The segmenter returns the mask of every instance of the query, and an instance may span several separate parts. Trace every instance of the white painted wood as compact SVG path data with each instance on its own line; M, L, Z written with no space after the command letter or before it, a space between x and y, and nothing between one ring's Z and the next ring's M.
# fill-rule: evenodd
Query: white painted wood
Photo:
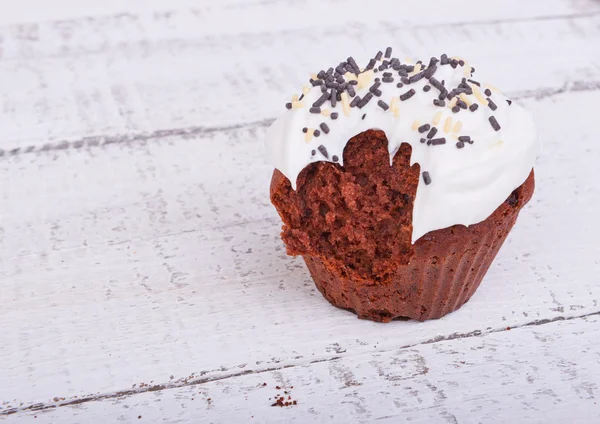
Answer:
M597 318L576 318L600 312L600 260L598 256L600 189L598 185L600 153L594 128L600 96L600 2L589 0L548 0L544 2L456 0L444 13L431 13L429 2L346 1L243 0L209 1L173 0L91 1L56 0L50 8L31 0L0 9L0 389L0 421L69 422L137 420L136 407L146 420L238 422L256 410L256 422L354 420L392 422L405 417L420 422L479 420L483 422L595 422L600 338ZM463 309L443 319L427 323L399 322L383 325L357 320L353 314L332 308L315 289L301 261L286 257L278 235L280 223L266 196L271 168L263 162L262 140L267 123L280 112L283 101L306 79L306 71L327 65L336 51L341 56L367 54L391 43L411 56L448 52L470 57L481 74L525 102L536 114L547 145L536 169L538 189L476 296ZM274 381L299 381L293 394L303 405L289 410L270 408L257 384L267 377ZM89 402L36 415L32 410L83 399ZM573 320L510 331L504 329L559 318ZM347 369L362 386L346 385ZM115 393L130 389L138 393L118 400ZM533 383L520 377L530 369L536 372ZM468 339L421 345L461 335ZM430 371L418 373L422 357ZM204 391L199 408L194 390ZM140 393L165 386L175 389Z
M93 142L120 141L135 137L147 139L166 132L199 132L270 120L280 113L286 100L306 82L310 71L319 69L349 55L364 56L392 43L402 55L428 57L443 51L469 57L483 80L490 80L514 96L530 91L600 86L600 15L598 2L571 2L552 0L543 9L533 2L512 1L483 6L477 0L461 0L462 8L451 7L448 13L428 13L428 3L418 2L407 7L399 2L375 2L367 8L362 0L352 0L341 9L336 1L319 3L318 11L303 2L260 2L241 7L207 7L170 13L122 14L96 18L0 27L0 102L0 148L3 152L37 150L44 146L79 145ZM391 11L382 14L380 4L386 4ZM405 16L405 9L410 9L405 21L394 16ZM361 11L359 22L355 10ZM566 13L574 17L560 18Z
M383 325L357 320L353 314L332 308L315 289L301 261L286 257L278 236L280 224L266 196L271 168L262 161L262 129L244 129L187 138L177 137L77 150L55 151L4 157L0 162L1 229L0 234L0 328L4 329L0 349L0 399L3 410L50 402L55 397L71 398L124 390L135 384L161 384L193 378L223 378L241 371L255 371L371 352L373 346L388 350L458 333L485 332L558 317L574 317L600 311L600 261L596 253L600 226L596 218L600 205L600 187L596 184L600 154L593 125L598 91L563 94L525 102L538 118L546 149L536 169L538 189L477 294L462 310L438 321L423 323L399 322Z
M289 423L392 423L405 422L429 424L442 423L448 424L459 423L586 424L600 421L600 318L596 316L516 329L490 334L483 337L472 337L385 351L369 345L371 352L268 372L238 376L223 380L90 402L40 411L32 411L9 416L6 422L33 423L142 422L195 423ZM271 406L276 395L286 392L298 405L281 408Z
M354 20L362 20L365 15L391 19L389 15L389 7L392 3L386 0L374 0L369 3L369 8L352 0L346 1L343 8L334 0L221 0L217 2L210 0L107 0L100 2L89 0L54 0L51 7L39 7L39 0L22 0L17 3L11 3L9 7L4 7L0 16L0 25L27 23L36 23L54 20L99 19L116 14L173 13L190 10L207 17L202 23L219 32L241 32L251 26L256 29L268 27L287 28L309 20L315 23L331 23L327 12L335 7L336 17L353 15ZM532 2L519 3L514 0L507 0L502 3L494 2L484 6L471 0L455 0L450 7L441 7L438 13L432 13L424 4L402 1L396 2L403 6L402 12L394 16L394 20L405 25L410 25L416 22L440 23L459 22L473 22L553 17L598 12L600 8L594 0L546 0L543 8ZM244 13L253 19L230 19ZM298 10L304 14L297 16Z

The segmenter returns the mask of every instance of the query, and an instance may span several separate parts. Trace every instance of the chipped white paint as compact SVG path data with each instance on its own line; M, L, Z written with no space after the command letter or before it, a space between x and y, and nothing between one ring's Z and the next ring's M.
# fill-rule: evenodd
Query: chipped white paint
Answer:
M265 34L265 22L246 20L241 37L234 24L237 16L285 7L300 16L308 11L301 2L228 2L221 7L207 4L162 15L158 0L142 15L110 16L0 28L2 43L0 90L0 149L22 148L19 153L0 156L0 420L35 420L25 408L46 407L85 397L85 404L37 413L48 422L90 422L84 417L151 418L182 422L200 420L247 421L246 393L262 421L338 419L367 421L386 416L410 416L417 422L491 417L560 418L579 410L582 421L592 416L589 402L597 400L598 363L597 319L582 320L577 317L600 312L600 262L598 254L600 195L598 167L600 151L595 130L599 57L598 2L551 0L539 14L526 3L513 16L504 10L496 24L490 11L472 7L452 19L475 24L410 30L398 22L381 27L376 15L367 15L345 35L338 29L357 18L347 15L312 55L287 72L286 67L305 47L315 29L302 19L295 20L289 32L279 32L293 17L286 15ZM522 101L534 112L546 144L536 172L538 189L472 302L444 319L427 323L399 322L383 325L357 320L353 314L332 308L315 290L302 262L285 256L278 234L280 224L267 198L270 169L263 161L262 140L266 126L252 122L274 117L282 100L312 66L320 66L335 45L373 49L388 42L390 34L410 46L409 54L461 50L472 54L511 94L543 89L568 91L536 99L532 92ZM254 385L265 377L288 379L303 407L274 412ZM241 76L225 85L199 58L218 59L223 54L210 48L231 44ZM528 79L511 80L507 57L536 69ZM556 332L542 356L535 355L537 331ZM401 386L378 375L379 366L406 372ZM562 324L547 324L509 332L502 329L555 318L574 318ZM420 365L410 358L414 349L433 370L425 377L409 373ZM444 351L446 343L421 344L458 333L469 337L451 342L459 353ZM516 378L529 366L541 369L533 387ZM339 389L346 368L355 374L362 385ZM252 76L259 79L260 98L241 83ZM438 402L427 384L442 388L448 399ZM472 367L452 368L453 355L458 355ZM208 24L225 16L233 17L231 27ZM180 387L144 394L145 385ZM205 393L201 409L191 400L193 391ZM38 149L49 142L49 152L24 153L28 145ZM588 347L590 356L582 356L572 345ZM131 389L134 393L115 401L115 393ZM62 151L60 140L78 141ZM505 407L506 415L485 415ZM279 374L267 370L293 365ZM107 137L116 143L95 147ZM272 85L274 75L283 77L279 85ZM471 335L498 332L476 340ZM111 398L102 402L93 399L103 394ZM514 370L515 352L522 358ZM406 404L393 403L400 396Z

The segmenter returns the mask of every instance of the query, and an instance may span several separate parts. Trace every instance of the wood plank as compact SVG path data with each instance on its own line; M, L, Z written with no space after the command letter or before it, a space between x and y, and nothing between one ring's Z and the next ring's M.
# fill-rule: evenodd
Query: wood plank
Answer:
M301 261L286 257L278 235L280 224L266 194L271 168L262 161L264 128L238 130L186 138L172 137L156 141L4 157L0 163L0 282L0 326L3 330L3 342L0 346L0 404L3 408L47 402L55 397L69 398L123 390L134 384L161 384L194 376L220 378L243 371L304 364L313 360L372 352L372 346L387 350L459 333L486 332L540 320L578 316L600 311L600 261L595 253L600 229L596 216L600 206L600 188L596 185L600 152L592 122L596 115L597 92L576 92L525 101L538 119L546 149L536 168L537 191L472 302L445 319L425 323L399 322L383 325L357 320L353 314L330 307L316 291ZM566 120L564 112L578 110Z
M222 380L161 390L121 396L115 394L103 400L86 402L70 406L60 406L63 402L56 402L51 409L22 412L9 416L6 422L35 423L79 423L99 420L105 422L158 422L181 423L187 422L334 423L363 422L459 423L468 422L499 423L562 423L585 424L600 421L600 409L598 405L600 373L600 316L595 316L497 332L481 337L470 337L383 352L373 347L372 352L284 369L238 376ZM297 405L280 408L271 406L277 393L296 401ZM577 356L573 354L573 346L577 346Z
M446 15L424 13L421 6L415 8L425 19L424 26L410 27L400 21L384 21L380 12L367 12L359 24L345 7L333 25L318 20L328 18L327 8L315 18L313 10L302 3L276 4L272 18L274 25L265 27L264 18L246 19L247 8L217 9L208 13L185 11L169 14L128 15L0 28L0 100L4 106L0 110L0 147L2 154L150 138L163 134L201 133L272 119L280 113L286 99L306 81L309 71L331 63L333 51L341 60L349 54L367 55L392 42L401 56L437 55L444 51L468 57L477 68L482 79L491 81L516 97L525 92L576 88L598 89L600 85L600 19L598 2L582 7L585 13L565 18L527 19L534 6L524 6L524 20L487 20L493 16L482 12L482 8L465 8L451 18L468 21L464 23L437 25ZM322 7L337 8L337 3L332 2ZM253 16L268 16L251 9ZM255 7L272 7L259 2ZM218 24L227 18L228 25ZM572 3L552 2L557 5Z

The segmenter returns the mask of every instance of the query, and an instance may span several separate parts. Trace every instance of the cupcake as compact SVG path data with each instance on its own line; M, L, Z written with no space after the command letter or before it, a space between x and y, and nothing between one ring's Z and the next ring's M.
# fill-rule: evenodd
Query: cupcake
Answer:
M313 74L301 94L293 96L282 116L267 131L266 146L269 159L275 168L270 187L271 200L283 221L282 238L289 254L302 256L317 287L326 299L335 306L353 311L361 318L384 322L400 317L421 320L439 318L461 307L474 293L514 224L521 209L531 198L534 188L533 164L541 146L531 115L492 86L479 81L474 76L475 70L465 59L443 55L425 62L409 62L393 57L391 48L379 53L362 67L351 57L336 66Z

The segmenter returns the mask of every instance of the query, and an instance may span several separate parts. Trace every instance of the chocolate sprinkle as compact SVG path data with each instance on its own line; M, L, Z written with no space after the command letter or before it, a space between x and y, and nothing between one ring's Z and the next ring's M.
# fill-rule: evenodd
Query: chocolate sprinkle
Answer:
M473 103L469 108L469 110L473 112L477 110L479 106L478 105L477 103Z
M421 143L425 143L426 141L426 139L425 138L421 138L420 141Z
M319 152L324 156L327 158L329 157L328 154L326 147L322 145L321 144L318 148Z
M360 69L356 63L353 57L349 57L347 60L348 64L353 68L354 72L356 75L360 74Z
M430 84L441 92L444 93L447 91L443 84L441 83L436 79L432 77L432 78L428 79Z
M474 80L471 79L467 80L473 84L478 85L476 86L480 86L482 85L478 82Z
M488 101L488 105L491 110L494 111L497 109L497 105L488 97L487 99Z
M320 135L320 131L317 129L315 129L313 134L315 137L319 137Z
M391 47L387 47L386 50L385 54L385 58L389 58L391 57L392 49Z
M435 65L431 66L425 71L425 72L424 76L429 79L430 78L433 76L437 69L437 66Z
M491 90L490 89L486 89L484 92L486 96L491 96L492 94Z
M389 108L388 104L382 100L379 100L377 104L378 104L379 108L380 107L385 111L387 111Z
M444 100L434 99L433 102L434 105L437 106L441 107L445 107L445 102Z
M306 127L305 126L302 130L303 133L307 133L308 132L308 128Z
M338 113L336 112L332 112L334 113L331 113L330 117L332 120L336 120L338 117Z
M425 76L425 71L423 71L411 76L409 79L409 82L412 83L418 82L420 80Z
M402 83L406 84L410 84L410 81L408 77L402 77L401 79Z
M321 106L329 99L330 95L328 92L324 93L312 104L312 108L313 107L317 108Z
M361 109L368 104L371 99L373 98L373 94L369 92L363 98L358 104L358 107Z
M302 101L303 97L304 99L304 94L301 94L298 100L298 101Z
M458 62L460 66L464 66L465 65L465 61L461 59L461 60L458 61Z
M405 85L404 84L400 82L400 84L399 82L396 86L397 88L401 88Z
M489 119L489 121L492 127L495 131L499 131L501 128L501 127L494 116L490 116Z
M376 62L377 61L381 60L382 56L383 56L383 52L379 51L378 52L375 57Z
M426 185L429 185L431 182L431 178L429 174L430 173L426 171L422 173L422 175L423 179Z
M373 93L373 92L379 88L380 85L381 87L381 82L378 82L378 81L374 83L369 89L369 91Z
M449 63L448 58L449 57L445 54L442 54L441 57L441 65L447 65Z
M356 94L356 93L352 85L348 86L347 87L347 91L350 96L350 97L354 97Z
M311 107L309 111L311 113L320 114L321 112L321 111L320 107Z
M321 79L316 80L310 79L310 84L311 82L312 86L316 86L324 84L324 81Z
M506 100L509 106L512 105L512 101L508 99Z
M330 131L330 129L326 123L321 123L320 126L321 130L326 134L328 134Z
M462 100L458 100L457 102L457 106L458 106L463 109L467 109L468 107L466 103Z
M434 137L438 131L436 127L433 127L429 132L426 137L430 139Z
M361 119L364 120L366 116L366 112L365 115L364 113Z
M356 80L351 80L350 79L349 84L353 85L357 85L358 83L358 81Z
M285 104L286 109L292 109L292 104L289 102Z
M455 106L451 109L453 113L458 113L460 111L460 107L459 106Z
M451 67L455 70L458 65L458 61L456 59L452 59L450 62Z
M312 156L315 156L316 154L316 150L312 150L311 153Z
M456 143L456 147L460 149L464 147L464 143L461 141L460 141Z
M464 142L470 142L470 136L459 136L458 139L459 141Z
M378 97L380 97L382 95L382 91L378 89L374 91L373 94Z
M442 137L443 138L439 138L430 140L431 145L442 145L446 143L446 139Z
M390 83L394 82L394 78L392 77L385 77L381 80L385 83Z
M418 128L418 132L421 133L423 133L427 131L431 128L429 124L424 124Z
M333 155L332 158L333 162L338 162L339 159L337 155Z
M332 88L330 98L331 105L332 107L336 107L336 103L338 96L337 90L334 88Z
M423 87L423 91L425 92L429 92L431 88L431 86L430 85L426 85Z
M399 97L401 101L403 101L407 100L413 96L414 96L415 92L415 90L414 89L410 89L410 90L403 94Z
M350 104L350 107L354 107L358 105L361 101L361 100L360 96L355 96Z

